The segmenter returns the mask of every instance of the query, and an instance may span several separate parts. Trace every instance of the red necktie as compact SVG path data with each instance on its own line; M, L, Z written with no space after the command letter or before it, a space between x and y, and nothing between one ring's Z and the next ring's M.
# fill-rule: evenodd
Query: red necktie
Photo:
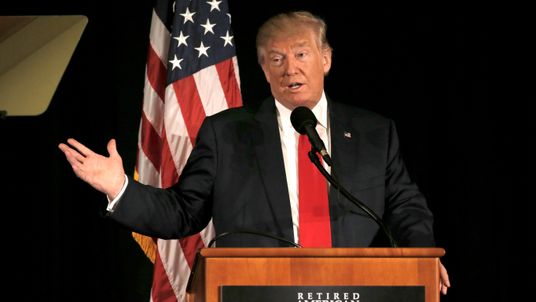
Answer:
M298 165L299 213L299 242L302 247L331 247L331 235L328 196L327 183L325 179L308 157L308 153L311 149L310 141L306 135L300 135L298 147Z

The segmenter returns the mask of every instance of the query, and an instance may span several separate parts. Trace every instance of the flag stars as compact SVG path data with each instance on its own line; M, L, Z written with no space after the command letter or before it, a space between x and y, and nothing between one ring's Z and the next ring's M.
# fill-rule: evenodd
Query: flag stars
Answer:
M220 38L224 40L224 47L228 45L228 44L232 46L233 46L232 42L233 36L231 36L229 35L229 31L227 31L226 34L226 36L220 36Z
M182 70L182 68L180 64L183 60L184 59L178 59L176 55L174 55L174 59L168 62L172 64L172 70L175 70L173 69L178 68Z
M215 24L211 24L209 19L207 17L207 20L205 24L201 24L202 27L205 28L204 34L205 34L206 36L207 32L212 32L210 33L214 34L214 32L212 28L217 24L213 23Z
M188 36L190 35L184 36L182 31L180 31L179 36L180 37L173 37L173 39L177 40L178 44L177 47L180 47L182 45L188 46L186 39L190 37Z
M219 6L222 1L212 0L213 1L209 1L205 2L207 3L211 6L210 11L210 12L215 9L219 11L220 11L220 10Z
M205 55L208 59L208 55L207 50L211 47L209 46L204 46L203 42L201 42L199 47L194 48L199 52L198 57L199 58L203 55Z
M194 23L193 19L193 15L197 14L195 13L197 12L190 12L188 7L187 6L185 13L179 14L184 17L184 21L183 24L187 24L185 23L189 21L193 23Z

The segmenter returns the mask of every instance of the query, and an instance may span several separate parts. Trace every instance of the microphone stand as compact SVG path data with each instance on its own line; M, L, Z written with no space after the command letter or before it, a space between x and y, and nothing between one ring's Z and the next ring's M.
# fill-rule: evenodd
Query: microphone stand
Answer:
M301 248L302 246L294 242L281 237L269 234L251 230L246 230L243 229L234 231L226 232L225 232L216 236L211 240L207 246L208 248L213 247L217 240L231 235L240 234L247 234L256 235L273 239L278 241L283 242L289 245L297 248Z
M321 163L320 163L319 159L314 151L314 147L312 150L308 152L308 156L313 163L322 174L329 182L333 186L344 196L366 213L369 217L373 219L387 236L390 242L391 247L395 248L399 246L396 241L393 237L389 229L385 225L381 219L367 206L356 198L336 181L334 177L328 173Z
M265 233L249 230L242 229L234 231L225 232L216 236L211 240L207 246L208 248L212 248L215 243L220 239L231 235L240 234L245 234L256 235L269 238L283 242L287 244L296 248L300 248L303 247L299 244L281 237ZM196 273L197 264L199 260L199 256L200 252L197 250L194 260L186 288L188 291L191 287L194 277Z

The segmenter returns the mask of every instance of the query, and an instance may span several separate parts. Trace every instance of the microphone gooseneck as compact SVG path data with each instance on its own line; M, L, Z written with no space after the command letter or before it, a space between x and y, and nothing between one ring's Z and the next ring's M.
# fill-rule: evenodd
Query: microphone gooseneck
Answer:
M238 230L226 232L220 234L216 236L211 240L207 246L209 248L214 246L214 245L218 240L228 236L239 234L248 234L253 235L260 236L273 239L281 242L293 247L299 248L302 246L298 244L285 238L284 238L267 233L253 230L249 230L241 229L242 230Z
M360 201L344 188L340 184L332 175L330 175L322 165L316 155L313 151L309 151L308 155L310 159L315 165L323 175L330 183L334 187L340 192L348 199L357 206L376 222L380 228L388 238L390 243L391 247L395 248L399 246L396 241L392 235L389 229L377 215L375 212Z

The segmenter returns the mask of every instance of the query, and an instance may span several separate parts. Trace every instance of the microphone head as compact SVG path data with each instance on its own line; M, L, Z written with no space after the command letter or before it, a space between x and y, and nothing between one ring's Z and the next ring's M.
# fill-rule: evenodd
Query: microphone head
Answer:
M291 112L290 119L293 126L296 131L301 134L306 134L306 129L305 131L306 126L316 127L317 121L316 117L310 109L304 106L301 106L296 108Z

